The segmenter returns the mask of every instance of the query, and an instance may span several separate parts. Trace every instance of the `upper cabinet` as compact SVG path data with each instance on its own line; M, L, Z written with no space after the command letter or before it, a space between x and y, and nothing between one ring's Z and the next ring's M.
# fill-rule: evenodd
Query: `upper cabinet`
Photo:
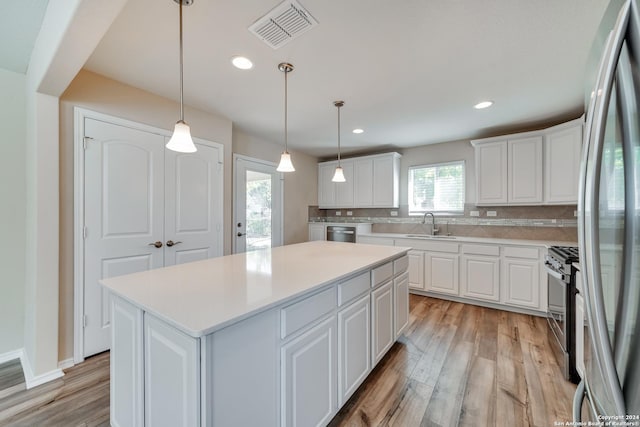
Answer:
M394 152L376 155L366 156L347 159L340 161L347 182L341 183L335 183L331 181L338 161L319 163L318 172L318 204L320 208L397 208L399 204L399 184L400 154Z
M577 204L578 182L582 137L582 118L544 130L471 141L475 149L477 205L531 205L554 204Z

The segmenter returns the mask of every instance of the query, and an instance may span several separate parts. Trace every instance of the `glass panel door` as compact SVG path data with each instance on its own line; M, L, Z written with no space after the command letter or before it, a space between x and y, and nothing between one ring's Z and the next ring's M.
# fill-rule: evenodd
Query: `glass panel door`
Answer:
M246 197L245 205L246 219L246 251L251 251L259 249L267 248L272 246L272 175L251 170L246 170L245 175L246 187L245 185Z

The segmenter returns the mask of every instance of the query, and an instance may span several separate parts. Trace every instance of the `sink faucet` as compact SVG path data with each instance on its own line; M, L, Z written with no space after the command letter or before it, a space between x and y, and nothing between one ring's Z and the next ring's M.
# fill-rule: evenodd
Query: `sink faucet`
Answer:
M431 212L425 212L422 223L425 224L426 224L426 220L427 216L431 216L432 220L431 225L431 235L437 235L437 234L439 230L440 229L436 228L435 221L435 217L433 213Z

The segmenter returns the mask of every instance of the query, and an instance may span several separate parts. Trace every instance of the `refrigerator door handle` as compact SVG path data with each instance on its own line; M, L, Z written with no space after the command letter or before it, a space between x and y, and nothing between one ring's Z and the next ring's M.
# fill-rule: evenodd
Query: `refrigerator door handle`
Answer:
M585 388L584 379L582 379L578 385L576 391L574 395L573 404L573 422L577 423L582 421L582 406L585 396Z

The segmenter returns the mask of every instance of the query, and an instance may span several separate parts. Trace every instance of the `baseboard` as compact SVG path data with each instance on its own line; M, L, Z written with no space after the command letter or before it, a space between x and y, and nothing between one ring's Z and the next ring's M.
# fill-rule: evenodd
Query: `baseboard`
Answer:
M73 358L69 358L64 360L63 360L58 363L58 368L63 370L74 366L75 365L74 360Z
M23 354L21 358L22 366L25 379L26 386L27 390L61 377L64 375L64 372L59 368L50 371L36 376L34 374L27 357Z
M0 364L10 361L18 359L22 360L23 354L23 348L19 349L0 354Z

